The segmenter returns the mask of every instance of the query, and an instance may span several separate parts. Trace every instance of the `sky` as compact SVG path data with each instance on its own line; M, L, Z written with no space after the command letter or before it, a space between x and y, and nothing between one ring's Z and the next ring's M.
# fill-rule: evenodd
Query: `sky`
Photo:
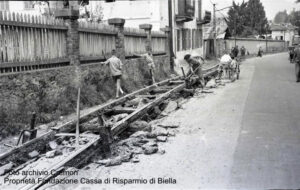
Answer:
M299 4L295 4L295 0L260 0L264 6L265 7L266 15L268 19L269 20L273 20L277 12L287 10L287 12L289 12L293 10L295 8L296 10L300 10L300 2ZM212 3L216 3L216 9L221 9L232 5L232 0L202 0L203 4L203 10L211 11L213 10L212 5ZM227 8L226 10L222 11L223 15L227 15L226 14L228 10ZM236 3L239 3L243 1L243 0L235 0ZM221 16L220 14L216 16Z

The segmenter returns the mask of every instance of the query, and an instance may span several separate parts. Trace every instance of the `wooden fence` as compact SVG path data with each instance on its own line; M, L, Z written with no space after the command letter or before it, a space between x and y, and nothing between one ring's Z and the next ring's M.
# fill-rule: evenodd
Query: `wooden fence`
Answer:
M55 59L56 61L67 57L66 44L66 38L67 28L62 20L56 19L49 17L36 16L32 16L24 14L18 14L7 12L0 12L0 66L11 65L17 65L24 64L30 62L38 62L43 63Z
M163 33L165 32L153 31L152 34L152 50L154 54L157 53L165 53L167 51L166 48L166 44L167 36Z
M117 32L115 28L113 26L96 23L83 22L79 22L79 42L80 54L81 60L92 59L104 58L106 54L110 53L112 49L115 49L115 40Z
M147 35L145 31L140 29L134 28L129 28L125 27L124 29L125 41L125 52L126 56L131 56L134 54L141 54L146 53L146 43Z
M13 68L9 72L17 70L27 70L27 66L21 69L18 68L25 66L47 65L47 67L52 65L56 66L68 65L70 61L67 50L67 42L68 28L66 24L63 20L52 17L36 16L7 12L0 12L0 72L4 68ZM109 25L79 21L79 46L80 60L85 61L87 60L91 62L101 59L110 54L111 50L116 48L117 29ZM124 36L125 56L132 56L138 54L146 53L146 45L147 35L145 31L141 29L129 28L124 27ZM152 32L152 45L153 53L166 53L166 40L167 38L163 32ZM42 67L35 67L38 69Z

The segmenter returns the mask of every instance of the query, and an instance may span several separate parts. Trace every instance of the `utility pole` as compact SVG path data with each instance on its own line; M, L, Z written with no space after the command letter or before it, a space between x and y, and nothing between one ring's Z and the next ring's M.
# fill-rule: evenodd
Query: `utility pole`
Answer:
M217 53L216 48L217 50L216 45L217 45L216 40L217 35L216 24L216 4L213 4L213 13L214 11L213 20L213 32L214 36L213 34L214 40L214 55L217 56Z
M235 38L235 46L236 48L236 43L237 29L237 15L235 12L234 17L234 24Z
M284 45L284 50L286 47L286 40L285 42L286 34L284 29L284 39L283 37Z
M168 0L168 11L169 27L170 30L169 35L169 44L170 58L171 64L170 62L171 70L174 70L174 57L175 57L173 49L173 17L172 0Z
M266 42L266 53L268 53L268 34L266 29L266 34L265 38Z

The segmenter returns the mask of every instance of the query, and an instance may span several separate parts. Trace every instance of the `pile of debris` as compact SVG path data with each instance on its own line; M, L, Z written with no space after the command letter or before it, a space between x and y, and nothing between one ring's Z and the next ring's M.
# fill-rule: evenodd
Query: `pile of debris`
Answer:
M139 162L138 154L142 154L149 155L157 153L164 154L165 152L164 150L160 150L158 146L159 142L167 142L169 137L175 136L176 130L179 126L165 126L161 125L153 124L155 122L146 123L148 122L140 120L129 125L127 132L132 133L129 137L116 143L111 146L111 150L112 154L111 158L95 160L94 162L98 164L103 165L107 167L110 166L114 166L122 164L122 162L132 162L134 163Z
M76 143L74 142L76 141L74 136L63 135L45 145L44 150L40 152L36 150L33 151L28 153L23 159L25 160L23 164L19 165L12 162L7 163L0 167L0 176L4 175L12 170L17 171L22 170L25 168L31 167L33 168L38 167L35 165L41 165L46 166L51 163L55 163L71 154L72 152L76 150ZM79 141L79 147L77 147L78 148L84 146L93 139L93 136L92 136L88 134L83 134L83 136L80 136ZM44 164L42 163L48 163L46 164L42 165ZM14 166L18 166L16 167L14 169Z

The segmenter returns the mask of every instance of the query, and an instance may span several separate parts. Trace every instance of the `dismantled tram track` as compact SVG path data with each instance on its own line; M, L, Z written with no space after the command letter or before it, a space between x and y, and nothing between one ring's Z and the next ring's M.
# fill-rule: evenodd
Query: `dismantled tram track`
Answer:
M112 136L117 136L122 134L126 129L129 124L137 120L167 99L173 94L185 90L187 83L184 77L175 77L155 84L139 90L120 98L104 104L91 108L83 113L80 117L79 122L83 124L95 118L98 118L98 123L103 123L103 115L109 112L110 116L124 113L128 114L126 117L110 125L108 134ZM47 166L42 168L45 172L45 174L39 175L39 179L31 183L22 186L20 189L38 189L54 177L58 175L69 167L79 167L88 162L91 158L97 154L103 145L103 140L107 137L103 137L101 134L84 133L80 134L81 141L86 141L76 148L75 143L66 145L73 150L66 154L55 157L51 163L47 162ZM35 151L41 153L45 153L48 148L49 151L48 143L57 139L66 137L69 138L75 138L75 134L74 132L77 119L75 118L67 122L58 126L52 127L50 131L20 146L12 148L12 150L4 154L0 155L0 167L1 167L9 163L14 163L14 166L10 173L21 171L29 165L39 160L44 161L37 158L30 158L28 154ZM126 102L140 97L147 98L148 102L136 108L128 107L124 106ZM204 77L211 77L217 73L217 66L204 70ZM106 130L105 123L101 128Z

